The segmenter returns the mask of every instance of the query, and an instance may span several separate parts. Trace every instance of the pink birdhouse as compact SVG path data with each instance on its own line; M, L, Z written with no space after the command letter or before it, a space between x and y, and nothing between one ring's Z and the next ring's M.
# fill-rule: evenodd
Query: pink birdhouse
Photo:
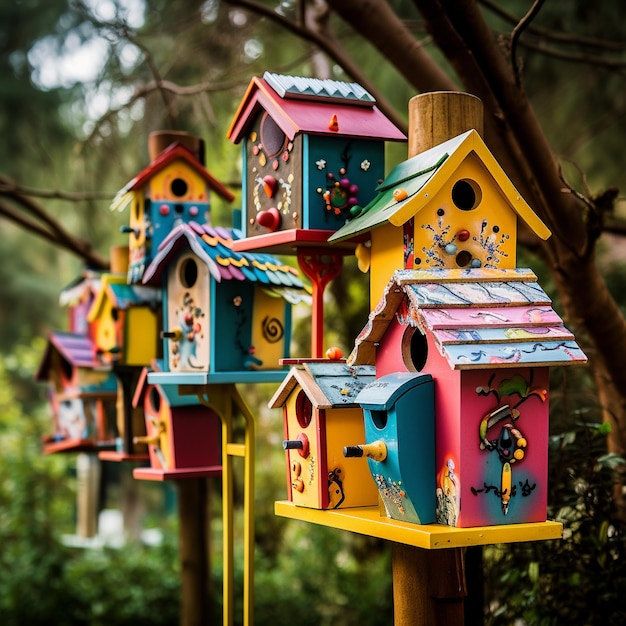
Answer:
M431 374L435 382L436 480L437 522L459 527L546 521L549 401L548 367L583 363L587 360L572 334L552 308L550 299L541 288L531 270L517 269L503 270L479 268L459 270L400 270L394 274L379 304L370 315L366 326L357 339L349 363L355 365L376 364L377 378L396 372L421 372ZM412 413L403 419L417 419L418 415Z

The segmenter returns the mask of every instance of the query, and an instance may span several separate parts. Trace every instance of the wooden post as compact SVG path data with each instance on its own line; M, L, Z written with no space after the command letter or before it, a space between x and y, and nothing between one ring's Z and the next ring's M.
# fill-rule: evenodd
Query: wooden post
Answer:
M409 108L408 157L410 158L428 149L471 129L475 129L482 137L483 131L483 105L480 99L470 94L459 92L434 92L417 95L409 101Z
M397 543L392 543L393 598L394 602L394 626L461 626L464 621L464 598L467 594L465 581L463 548L436 550L427 550Z
M77 524L76 533L79 537L88 538L96 536L98 532L99 494L101 471L100 462L96 454L81 453L76 458L77 477Z
M462 626L464 622L464 598L467 594L465 577L464 552L461 548L434 550L430 551L401 544L392 543L392 562L394 605L394 626ZM470 94L457 92L432 92L413 97L409 103L408 157L410 158L471 129L475 129L481 135L483 131L483 106L481 100Z
M181 567L181 626L202 626L210 621L210 572L209 539L210 526L208 516L209 492L207 478L194 478L177 481L178 491L179 525L179 551Z

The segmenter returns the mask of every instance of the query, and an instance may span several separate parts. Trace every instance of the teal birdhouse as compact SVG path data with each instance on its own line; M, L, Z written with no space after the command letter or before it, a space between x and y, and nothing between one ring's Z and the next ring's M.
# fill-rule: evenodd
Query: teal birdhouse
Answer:
M228 132L228 137L236 144L242 143L243 161L243 206L241 230L246 238L264 235L264 244L296 243L319 234L319 242L325 242L329 235L343 225L356 205L367 203L374 196L377 184L384 176L384 141L404 141L406 136L377 108L375 99L359 84L280 75L266 72L262 78L253 77Z
M388 517L402 521L425 524L435 521L436 504L434 491L435 477L435 448L434 382L429 374L397 373L382 377L366 386L356 397L364 412L366 444L362 445L348 446L343 450L346 457L368 457L368 464Z
M163 372L151 374L151 382L175 384L192 384L279 381L284 375L278 360L288 356L291 333L291 305L310 298L296 270L269 255L237 253L232 250L233 232L225 228L193 223L177 225L163 242L155 258L144 274L143 283L163 288Z
M181 132L166 131L151 133L149 142L151 163L123 187L116 195L111 206L112 210L123 211L129 206L129 225L121 229L129 234L129 256L128 283L140 283L144 271L154 257L159 246L175 225L192 221L203 223L208 220L212 193L231 203L235 196L208 172L204 165L204 144L202 140Z

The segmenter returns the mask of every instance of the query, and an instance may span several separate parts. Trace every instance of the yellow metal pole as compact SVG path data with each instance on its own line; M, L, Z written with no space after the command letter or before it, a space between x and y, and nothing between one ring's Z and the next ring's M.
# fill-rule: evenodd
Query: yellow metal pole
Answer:
M245 419L245 433L244 444L245 448L244 467L244 579L243 583L244 593L244 626L252 626L253 622L254 596L254 549L255 539L254 534L255 530L254 523L254 499L255 489L254 478L255 423L254 417L237 389L233 385L233 399Z
M198 395L200 402L218 414L222 425L222 464L223 552L223 626L231 626L234 622L234 512L233 489L233 456L244 457L244 498L243 525L244 539L243 622L244 626L253 626L254 535L254 459L255 419L234 384L226 385L211 385ZM236 406L245 420L244 443L240 444L233 441L233 410ZM211 396L207 393L210 388Z
M230 399L229 389L221 385L210 385L198 394L199 401L217 414L221 422L222 430L222 509L223 531L223 622L224 626L231 626L234 622L234 523L233 488L232 455L230 449L232 437L232 406Z

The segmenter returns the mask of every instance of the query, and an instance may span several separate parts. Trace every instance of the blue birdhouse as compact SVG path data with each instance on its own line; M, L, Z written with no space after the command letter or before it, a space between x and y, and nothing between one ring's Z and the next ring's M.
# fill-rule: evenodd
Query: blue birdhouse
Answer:
M291 333L291 306L310 297L296 271L270 255L236 253L232 250L233 230L192 223L176 226L163 242L157 254L143 276L144 284L163 287L163 333L164 372L150 373L150 382L161 384L194 384L246 382L270 382L282 380L285 374L278 362L288 356Z
M387 516L396 520L420 524L435 522L436 505L434 492L435 478L434 396L434 383L430 374L397 373L384 376L365 386L356 398L364 411L366 445L346 446L344 456L367 456L370 472L375 482Z

